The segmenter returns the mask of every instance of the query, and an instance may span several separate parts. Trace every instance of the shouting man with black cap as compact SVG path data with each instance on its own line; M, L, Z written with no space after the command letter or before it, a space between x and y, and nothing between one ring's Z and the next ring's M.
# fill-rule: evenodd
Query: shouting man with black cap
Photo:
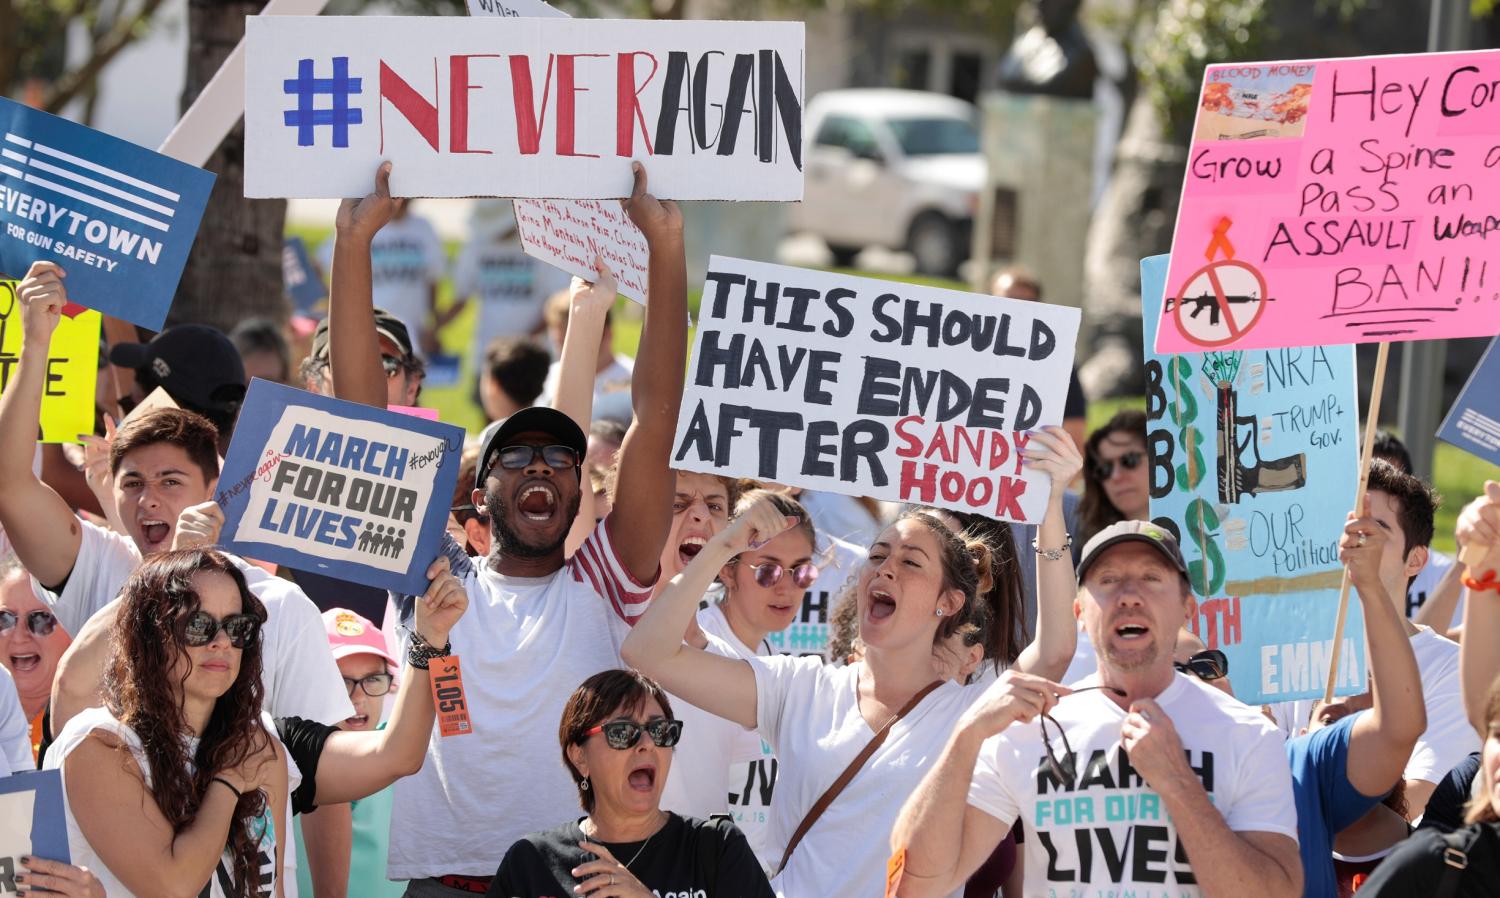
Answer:
M1121 893L1294 898L1303 892L1291 779L1278 731L1256 710L1173 667L1173 645L1194 604L1181 551L1171 534L1150 522L1124 521L1105 529L1087 542L1078 569L1080 587L1073 607L1099 653L1098 674L1067 686L1008 672L960 720L939 761L907 802L891 839L900 859L898 894L906 898L948 895L963 885L1019 818L1026 826L1025 894L1034 895L1110 887Z
M397 786L391 826L403 836L391 844L388 876L410 880L409 896L458 896L486 891L498 857L523 835L555 825L558 810L576 802L577 791L557 756L556 744L535 736L551 729L574 687L596 672L622 666L618 650L629 627L646 608L671 523L674 482L669 463L684 376L686 349L686 270L681 216L674 203L658 201L646 192L646 172L637 164L633 195L623 204L649 245L649 294L632 392L635 420L619 452L619 485L613 511L568 559L563 544L579 508L581 465L588 443L578 424L561 411L536 406L508 417L484 442L472 500L491 520L492 550L478 565L449 536L443 551L469 595L469 612L450 635L451 647L431 647L412 639L411 652L424 656L449 651L461 657L472 736L432 740L423 770ZM334 254L330 319L332 373L337 396L377 406L387 403L385 376L377 361L378 334L371 308L369 242L393 213L389 162L377 172L375 193L341 206ZM395 597L405 619L411 598Z

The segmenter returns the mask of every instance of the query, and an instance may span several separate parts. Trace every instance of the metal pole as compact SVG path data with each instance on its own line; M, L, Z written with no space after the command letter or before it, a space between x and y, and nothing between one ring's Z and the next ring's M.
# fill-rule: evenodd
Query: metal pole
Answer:
M1398 427L1411 454L1416 475L1427 480L1432 478L1436 430L1442 402L1445 343L1439 339L1403 343L1398 410ZM1432 0L1430 9L1428 51L1447 51L1468 49L1471 23L1468 0Z

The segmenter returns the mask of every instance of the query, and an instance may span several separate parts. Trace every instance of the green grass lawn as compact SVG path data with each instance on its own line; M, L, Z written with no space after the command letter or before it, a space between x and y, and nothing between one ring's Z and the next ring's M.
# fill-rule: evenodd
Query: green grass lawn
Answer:
M1500 469L1442 441L1437 443L1435 486L1443 498L1436 520L1435 547L1451 554L1454 550L1453 530L1459 510L1482 491L1485 479L1500 480ZM482 414L472 400L474 373L468 370L470 346L477 321L477 307L471 306L442 335L444 350L463 357L465 368L456 385L424 388L421 404L438 409L442 420L476 431L484 425ZM616 352L633 357L639 342L643 308L622 298L616 306L612 336ZM1103 424L1119 409L1129 407L1144 408L1143 396L1091 402L1088 415L1090 430ZM852 269L833 269L841 273L960 290L968 289L962 282L921 276L877 275ZM313 257L332 231L326 227L288 227L288 234L302 237ZM695 321L701 298L701 290L693 289L687 300ZM444 306L452 302L451 285L446 279L440 287L439 302ZM460 244L449 240L446 245L450 260L456 256Z

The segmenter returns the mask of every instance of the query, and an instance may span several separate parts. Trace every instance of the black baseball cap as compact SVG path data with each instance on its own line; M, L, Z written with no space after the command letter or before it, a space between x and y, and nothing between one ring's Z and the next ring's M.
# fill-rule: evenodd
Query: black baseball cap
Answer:
M1189 576L1186 564L1177 541L1171 532L1151 522L1127 519L1102 530L1088 541L1084 548L1077 569L1077 579L1082 584L1088 568L1108 549L1123 542L1140 542L1155 548L1185 579Z
M378 334L387 338L399 348L404 357L411 358L414 354L413 344L407 327L401 320L383 309L374 308L375 327ZM310 355L316 359L328 358L329 352L329 319L325 318L318 323L314 332Z
M147 392L158 386L162 387L179 406L204 414L213 419L220 415L234 416L246 393L247 377L238 350L222 332L210 326L198 324L184 324L166 328L147 343L120 343L110 348L109 361L115 365L136 370L138 380Z
M486 429L488 434L484 440L480 462L476 470L476 489L482 489L498 452L520 434L531 432L546 433L558 439L559 443L574 450L581 461L587 453L587 437L571 417L555 409L544 406L532 406L519 411Z

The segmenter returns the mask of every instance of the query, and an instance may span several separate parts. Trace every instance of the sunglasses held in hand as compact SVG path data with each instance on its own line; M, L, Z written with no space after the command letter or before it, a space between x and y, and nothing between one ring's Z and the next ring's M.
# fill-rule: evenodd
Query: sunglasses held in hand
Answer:
M1047 754L1048 767L1057 782L1067 784L1073 783L1076 777L1075 756L1060 724L1048 714L1042 713L1040 723L1041 731ZM1072 690L1068 695L1076 695L1087 691L1102 690L1122 698L1126 696L1125 690L1113 686L1099 685ZM1064 749L1063 759L1059 759L1054 749L1047 727L1049 722L1055 729Z
M1186 662L1174 662L1174 668L1181 672L1191 674L1205 681L1217 680L1228 675L1229 667L1227 657L1221 650L1210 649L1193 654Z

